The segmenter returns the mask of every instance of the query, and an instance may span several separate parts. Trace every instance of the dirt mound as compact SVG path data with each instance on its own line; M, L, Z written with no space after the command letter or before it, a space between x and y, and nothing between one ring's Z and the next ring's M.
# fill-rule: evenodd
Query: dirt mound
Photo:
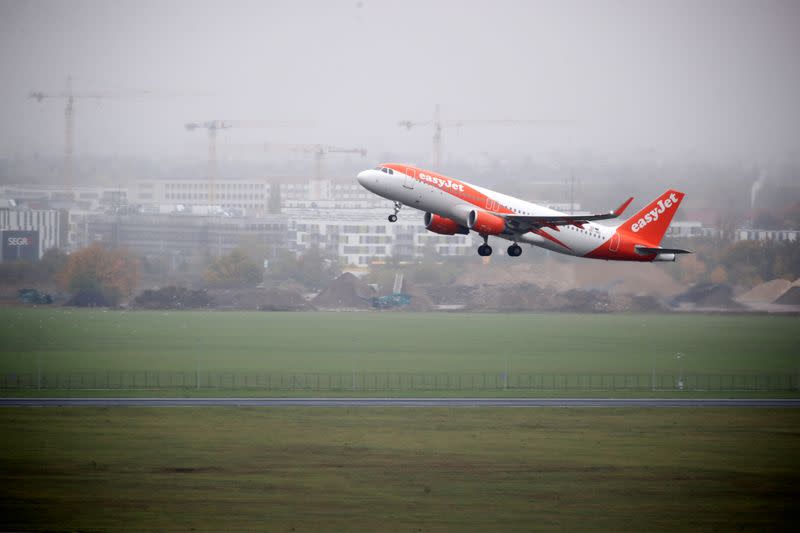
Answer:
M372 307L370 299L376 294L373 288L366 284L357 277L351 273L344 273L333 281L321 292L317 296L313 301L314 305L320 308L335 309L368 309Z
M264 291L265 303L257 308L262 311L307 311L316 310L315 306L305 300L299 292L285 289L275 288Z
M773 302L781 305L800 305L800 286L797 281L793 285L778 298Z
M774 302L790 289L793 285L790 281L782 279L775 279L756 286L741 295L736 299L742 302L753 303L770 303Z
M467 307L472 310L509 312L520 311L545 312L550 311L573 312L598 312L623 311L627 309L627 304L618 302L615 308L607 292L575 289L559 292L551 287L542 288L534 284L522 284L496 285L484 285L478 288Z
M474 296L478 289L476 286L458 285L451 285L449 286L437 286L428 288L427 293L435 305L468 305L473 301Z
M642 312L662 312L670 309L658 296L647 294L620 294L599 290L572 289L560 291L551 286L545 287L530 283L516 283L514 284L484 284L478 287L465 286L433 287L428 290L428 294L435 305L463 305L467 310L509 312L519 311L538 312L584 312L588 313L637 311Z
M471 302L467 304L468 308L475 310L490 311L519 311L542 310L548 306L550 294L546 298L543 292L538 286L530 284L505 284L501 285L482 285L473 293Z
M432 299L423 289L412 284L406 281L403 287L403 292L411 296L411 303L401 309L405 310L421 312L430 311L436 308Z
M588 261L582 259L578 262L549 260L539 263L521 263L510 266L498 262L486 264L472 265L466 268L456 280L455 285L471 286L492 285L510 285L527 283L562 291L577 289L632 295L648 294L660 297L671 297L683 291L686 287L673 279L661 265L642 263L631 263L608 261Z
M302 295L310 292L308 288L304 285L292 279L282 281L276 285L276 288L293 291L298 293Z
M670 310L668 305L660 299L652 295L646 294L632 295L631 298L630 304L626 311L647 312L665 312Z
M739 309L743 306L733 299L733 288L728 284L699 283L691 287L686 291L675 297L671 303L675 306L682 306L687 305L699 308L712 308Z
M574 265L575 287L587 290L597 290L606 291L617 294L647 294L665 297L670 297L682 292L686 288L671 277L660 265L644 263L631 263L607 261L587 261L581 264Z
M263 289L256 288L252 289L213 289L208 291L216 303L216 307L224 309L253 310L296 311L315 310L314 306L305 300L298 292L279 288Z
M611 310L611 300L607 292L592 290L574 289L558 294L557 301L560 304L557 310L561 311L576 312L589 312L593 313L608 312Z
M192 290L185 287L168 286L160 289L150 290L145 290L134 299L132 303L132 307L147 309L187 309L213 307L214 301L205 290Z
M553 261L548 261L536 264L524 263L516 264L511 266L497 262L485 264L471 265L464 270L455 281L453 285L464 286L497 285L510 285L524 283L535 284L541 287L552 287L563 290L575 287L573 271L570 265Z

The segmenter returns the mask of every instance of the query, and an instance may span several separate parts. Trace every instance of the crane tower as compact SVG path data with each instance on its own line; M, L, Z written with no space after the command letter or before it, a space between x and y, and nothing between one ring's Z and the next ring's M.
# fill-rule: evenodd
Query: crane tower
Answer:
M433 126L432 147L432 167L437 170L441 165L442 147L442 130L445 128L459 128L464 126L483 125L522 125L545 124L563 124L569 122L558 120L539 120L517 119L484 119L470 120L458 119L442 120L440 116L440 106L436 103L433 119L425 121L415 121L405 120L398 122L398 126L404 127L409 130L415 127L428 126Z

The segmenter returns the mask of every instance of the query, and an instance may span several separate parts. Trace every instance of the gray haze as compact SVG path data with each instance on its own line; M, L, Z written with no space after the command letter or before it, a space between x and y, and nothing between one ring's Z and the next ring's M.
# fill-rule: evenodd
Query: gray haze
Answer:
M63 147L63 102L27 99L30 90L61 91L68 73L73 76L75 91L148 89L157 96L76 103L76 155L205 158L205 131L185 132L184 122L217 119L314 120L315 127L225 131L221 143L309 142L368 148L370 162L392 154L430 154L431 128L400 129L397 120L429 120L438 102L444 119L538 118L575 120L570 126L468 127L444 131L444 152L461 157L478 154L534 156L554 151L623 155L639 151L759 162L800 160L800 1L771 1L437 2L352 0L310 2L0 1L0 157L61 154Z

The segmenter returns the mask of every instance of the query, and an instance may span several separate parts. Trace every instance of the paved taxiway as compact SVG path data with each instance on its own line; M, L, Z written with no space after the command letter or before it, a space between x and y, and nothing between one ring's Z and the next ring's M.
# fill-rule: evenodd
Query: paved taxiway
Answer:
M283 407L515 407L519 408L568 407L622 408L631 407L648 408L681 407L685 408L738 407L800 408L800 399L657 399L545 398L0 398L0 407Z

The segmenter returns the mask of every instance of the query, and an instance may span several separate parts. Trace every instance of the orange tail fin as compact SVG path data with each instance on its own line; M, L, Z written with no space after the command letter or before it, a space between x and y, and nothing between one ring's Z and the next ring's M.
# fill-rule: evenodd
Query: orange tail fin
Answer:
M643 241L656 246L660 243L672 220L685 194L675 190L668 190L655 200L620 225L619 229L630 233Z

